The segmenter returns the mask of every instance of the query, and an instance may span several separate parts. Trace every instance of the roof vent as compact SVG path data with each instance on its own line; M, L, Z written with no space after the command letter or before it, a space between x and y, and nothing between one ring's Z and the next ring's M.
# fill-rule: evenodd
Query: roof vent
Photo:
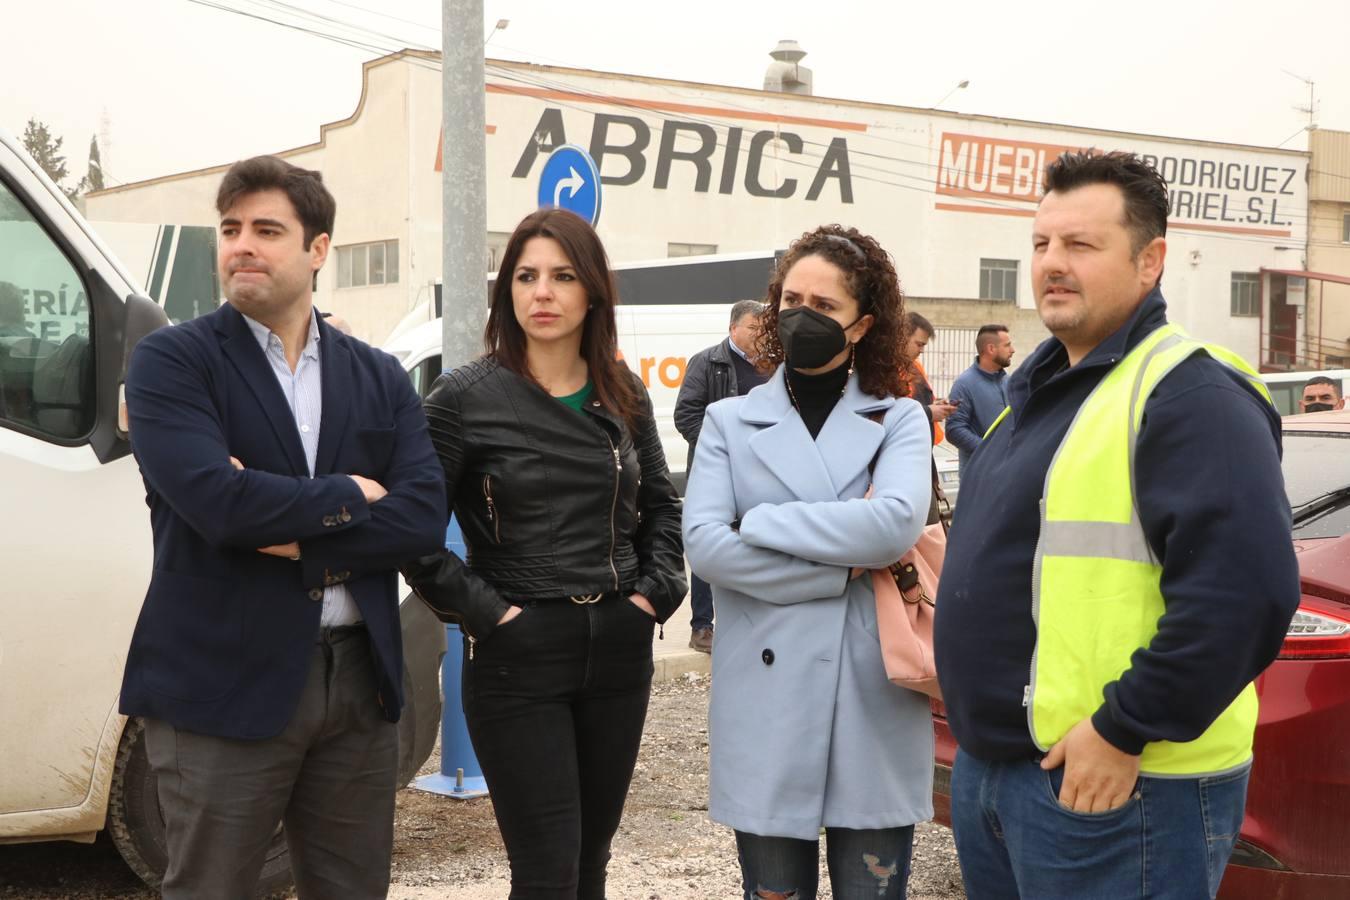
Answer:
M806 53L795 40L781 40L770 55L775 61L766 69L763 90L810 96L813 92L813 72L799 63Z

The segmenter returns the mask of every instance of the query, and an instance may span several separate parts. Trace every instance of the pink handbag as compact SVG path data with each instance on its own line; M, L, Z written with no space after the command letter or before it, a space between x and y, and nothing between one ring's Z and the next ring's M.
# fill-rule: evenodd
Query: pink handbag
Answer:
M887 569L871 569L875 598L878 629L883 660L887 676L892 683L942 700L934 660L933 628L936 596L947 543L945 526L941 522L925 527L914 547Z
M939 510L946 502L933 464L932 481L934 504L930 510L930 524L926 525L914 547L887 568L871 570L875 599L879 639L886 675L893 684L942 700L935 667L934 648L935 602L947 544L947 529ZM881 424L884 416L873 414L868 417ZM869 469L875 467L875 458Z

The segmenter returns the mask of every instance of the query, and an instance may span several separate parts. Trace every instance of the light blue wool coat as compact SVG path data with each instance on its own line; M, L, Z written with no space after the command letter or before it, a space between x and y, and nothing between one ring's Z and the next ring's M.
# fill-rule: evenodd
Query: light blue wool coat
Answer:
M710 818L749 833L815 840L821 826L872 829L909 825L932 816L933 733L928 697L890 684L883 670L870 577L848 580L851 566L879 567L897 559L914 544L925 522L931 494L930 432L923 409L912 400L878 399L861 392L854 376L814 442L788 397L782 367L768 382L742 397L723 400L708 407L686 492L683 527L689 565L712 585L716 614L710 718ZM884 425L865 416L885 410Z

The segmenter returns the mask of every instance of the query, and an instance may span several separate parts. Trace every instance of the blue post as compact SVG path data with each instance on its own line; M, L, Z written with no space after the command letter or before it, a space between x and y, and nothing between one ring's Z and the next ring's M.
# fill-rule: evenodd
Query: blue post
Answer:
M461 679L463 655L463 646L460 627L452 624L447 626L447 648L442 667L443 706L441 728L441 773L416 778L413 785L419 789L460 799L469 799L486 796L488 790L470 740L462 706ZM464 559L466 551L460 527L452 515L447 530L446 547Z

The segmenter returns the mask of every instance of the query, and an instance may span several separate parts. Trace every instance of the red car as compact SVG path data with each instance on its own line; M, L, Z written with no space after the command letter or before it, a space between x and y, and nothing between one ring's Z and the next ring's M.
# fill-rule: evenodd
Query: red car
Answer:
M1255 681L1261 703L1244 824L1219 893L1220 900L1343 900L1350 897L1350 411L1335 411L1285 418L1283 468L1293 513L1293 541L1299 556L1302 599L1277 660ZM956 748L940 701L932 702L937 739L934 796L937 821L950 826L950 776Z

